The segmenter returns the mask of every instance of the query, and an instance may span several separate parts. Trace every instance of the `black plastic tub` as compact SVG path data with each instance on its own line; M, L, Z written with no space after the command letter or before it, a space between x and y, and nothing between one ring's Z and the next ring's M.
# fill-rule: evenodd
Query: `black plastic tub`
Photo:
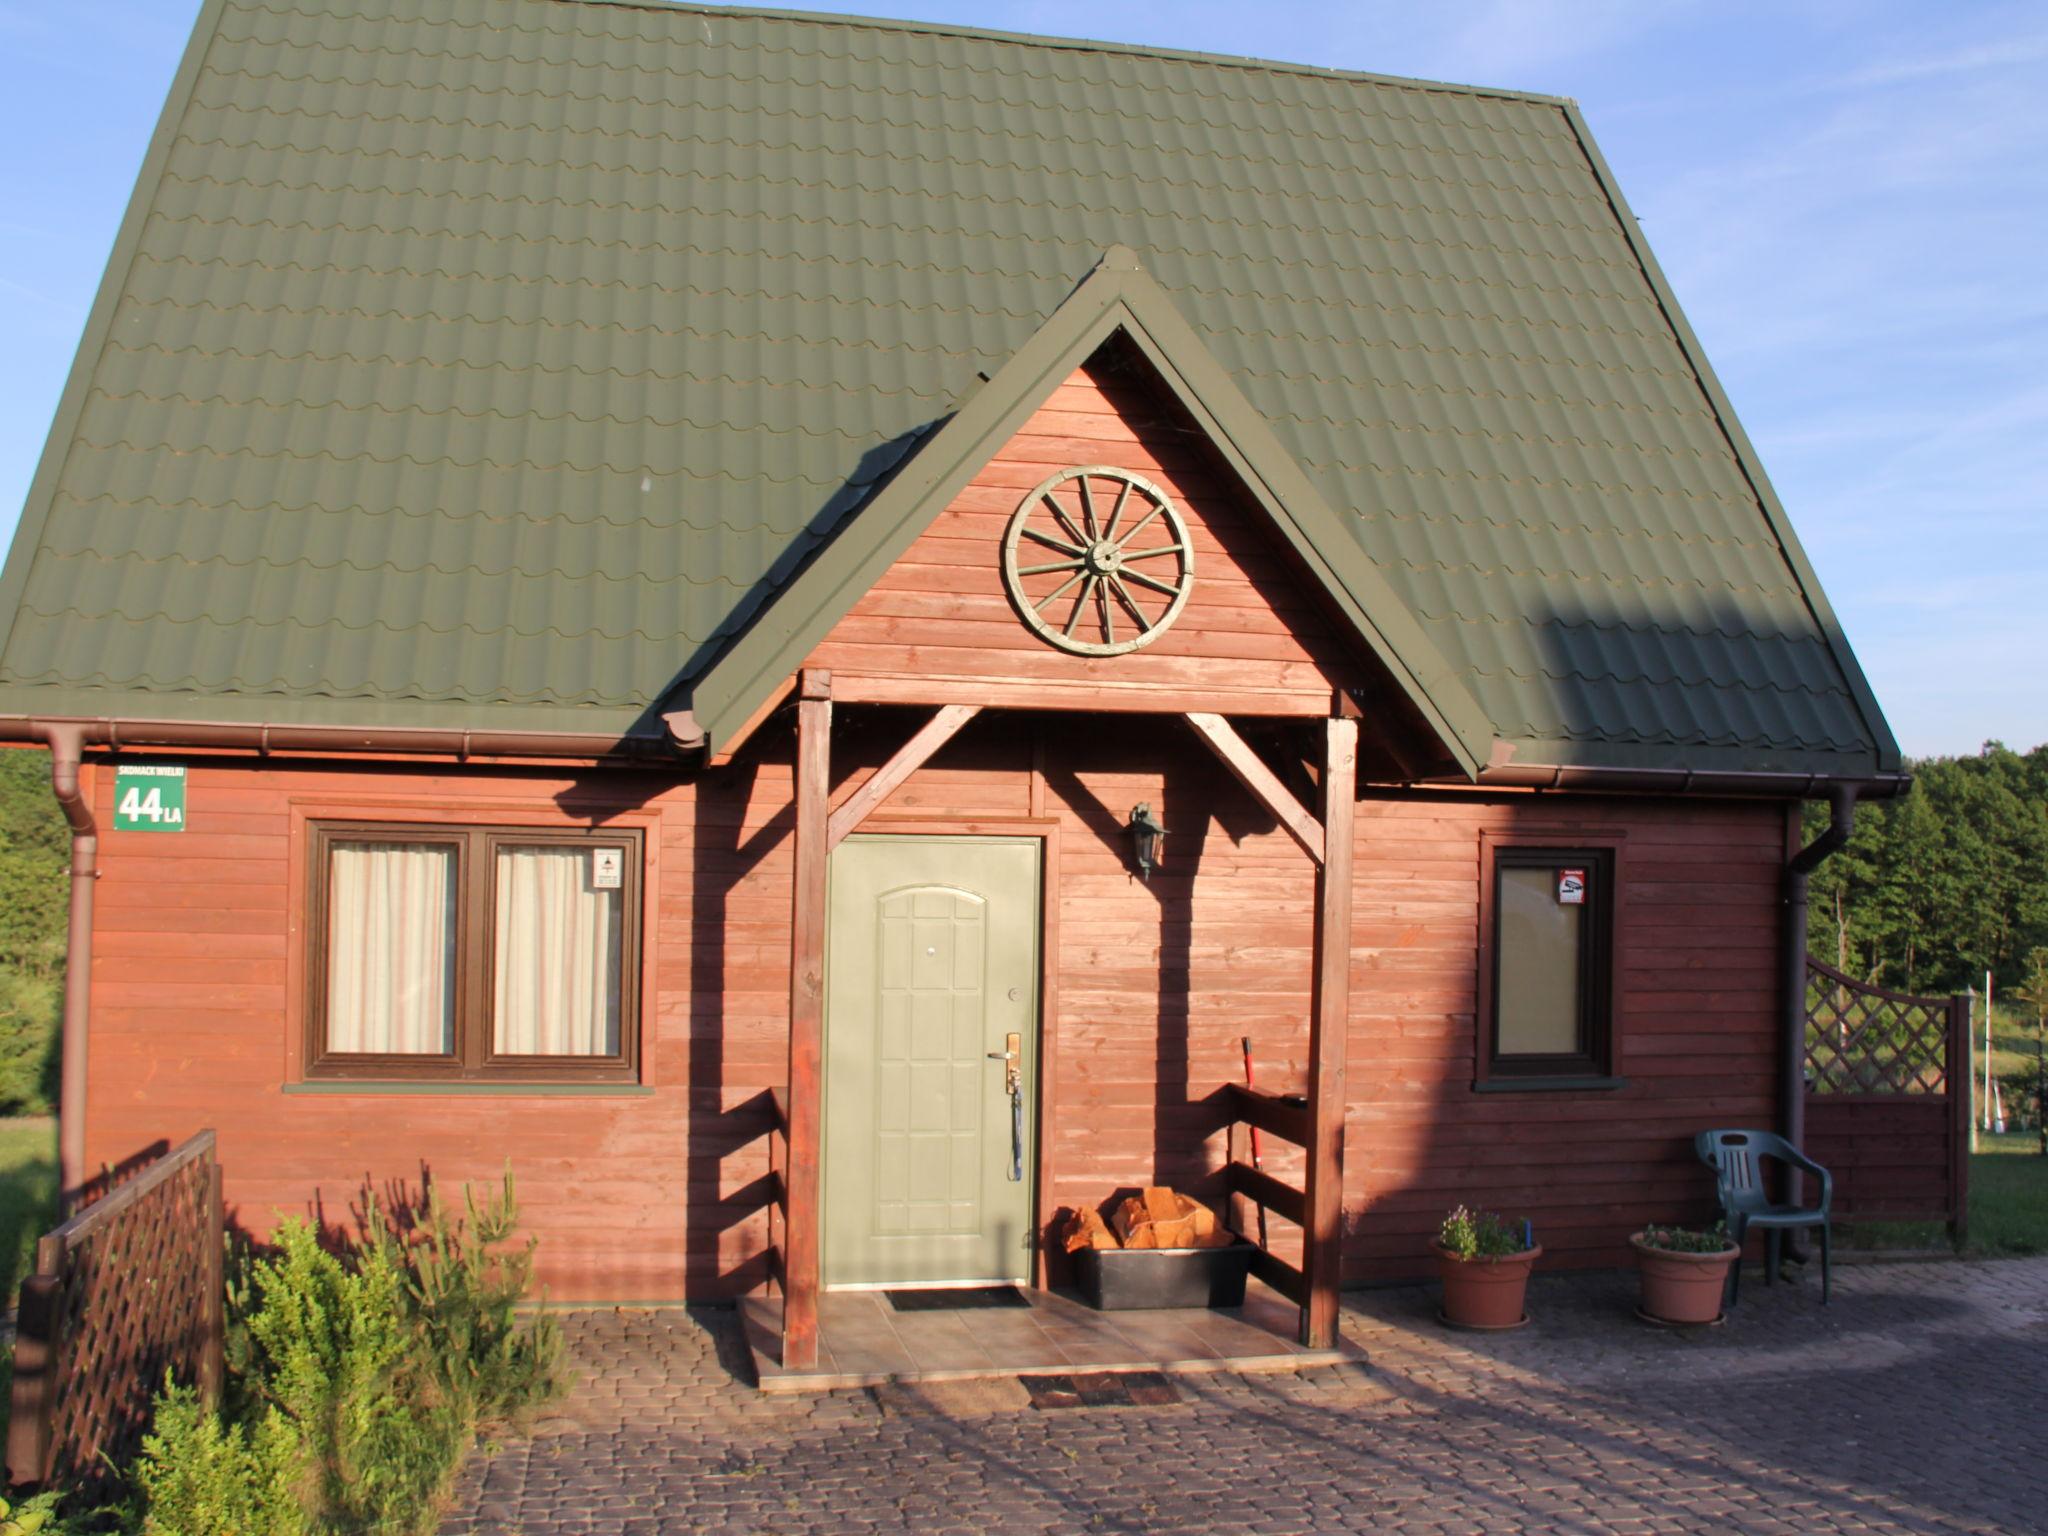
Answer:
M1125 1310L1204 1307L1236 1308L1244 1304L1248 1271L1255 1246L1240 1238L1227 1246L1185 1249L1082 1249L1073 1255L1076 1284L1084 1300L1099 1310Z

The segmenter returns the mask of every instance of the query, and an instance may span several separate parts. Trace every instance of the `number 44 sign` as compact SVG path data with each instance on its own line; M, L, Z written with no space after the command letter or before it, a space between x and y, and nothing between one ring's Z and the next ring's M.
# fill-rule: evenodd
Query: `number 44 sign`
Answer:
M121 765L115 769L115 795L114 830L183 832L186 818L186 768L182 765Z

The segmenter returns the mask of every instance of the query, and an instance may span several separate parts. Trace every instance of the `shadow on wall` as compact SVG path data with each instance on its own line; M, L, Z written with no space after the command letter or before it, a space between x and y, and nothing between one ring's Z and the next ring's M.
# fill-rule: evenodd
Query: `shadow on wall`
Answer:
M1249 1032L1264 1052L1261 1069L1288 1092L1287 1078L1304 1074L1315 869L1300 858L1298 901L1268 905L1269 889L1233 901L1233 859L1249 840L1278 831L1268 813L1240 789L1187 725L1172 716L1118 721L1057 715L1045 718L1048 799L1080 833L1063 847L1064 872L1123 894L1102 933L1062 917L1062 987L1099 995L1105 975L1130 996L1131 1010L1063 1000L1058 1026L1065 1034L1103 1041L1101 1051L1080 1062L1071 1040L1061 1040L1062 1090L1057 1106L1070 1145L1077 1118L1094 1144L1088 1163L1114 1169L1095 1207L1106 1219L1140 1181L1172 1186L1222 1208L1226 1083L1241 1080L1240 1038ZM1168 830L1161 863L1146 882L1138 878L1127 823L1131 805L1148 800ZM1046 1239L1054 1284L1069 1274L1059 1239L1073 1206L1064 1202L1054 1213ZM1125 1119L1114 1108L1133 1086L1118 1079L1144 1072L1149 1079L1147 1114ZM1149 1051L1133 1057L1118 1033L1136 1027L1141 996L1149 1013ZM1293 844L1260 877L1291 889ZM1084 1175L1067 1168L1059 1176L1061 1194L1093 1195Z
M782 1240L771 1205L775 1189L767 1145L776 1121L769 1093L759 1090L729 1103L727 1047L735 998L758 997L765 1012L780 1012L786 1051L788 918L779 925L782 964L773 963L773 945L745 944L747 951L769 950L759 963L782 987L734 984L747 967L734 952L735 935L759 919L742 920L734 905L734 892L773 852L788 860L794 833L794 806L786 804L750 834L744 816L758 786L759 762L750 758L723 769L718 792L700 780L694 806L693 854L690 862L688 1072L689 1092L683 1161L686 1169L683 1206L672 1215L684 1225L685 1288L727 1296L760 1289L771 1279L773 1246ZM727 1233L750 1227L759 1234L744 1244L744 1255L726 1269ZM737 1161L744 1183L728 1190L727 1161ZM765 1071L773 1083L786 1079L786 1058Z

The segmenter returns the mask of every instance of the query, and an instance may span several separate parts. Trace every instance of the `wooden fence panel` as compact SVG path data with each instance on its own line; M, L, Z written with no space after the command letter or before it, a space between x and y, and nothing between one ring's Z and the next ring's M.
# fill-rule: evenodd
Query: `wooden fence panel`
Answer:
M1869 986L1824 963L1808 960L1806 1151L1831 1170L1835 1180L1835 1210L1848 1220L1940 1220L1960 1242L1966 1230L1969 1135L1969 999L1918 997Z
M223 1339L223 1210L214 1132L202 1132L39 1239L35 1271L22 1285L7 1443L8 1479L17 1486L57 1484L90 1492L108 1487L115 1465L132 1459L148 1426L151 1401L169 1373L215 1400L220 1389Z

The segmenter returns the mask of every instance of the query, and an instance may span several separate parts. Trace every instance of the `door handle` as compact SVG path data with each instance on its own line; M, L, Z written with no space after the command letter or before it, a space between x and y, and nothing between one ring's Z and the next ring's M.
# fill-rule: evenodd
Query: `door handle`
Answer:
M1008 1178L1013 1182L1021 1182L1023 1175L1023 1102L1021 1086L1021 1033L1011 1032L1005 1035L1005 1049L1001 1052L987 1052L987 1060L1005 1062L1005 1093L1009 1100L1011 1113L1011 1154Z
M1021 1033L1012 1032L1005 1035L1005 1049L1001 1052L987 1052L987 1059L994 1061L999 1060L1005 1062L1005 1091L1014 1097L1021 1093Z

